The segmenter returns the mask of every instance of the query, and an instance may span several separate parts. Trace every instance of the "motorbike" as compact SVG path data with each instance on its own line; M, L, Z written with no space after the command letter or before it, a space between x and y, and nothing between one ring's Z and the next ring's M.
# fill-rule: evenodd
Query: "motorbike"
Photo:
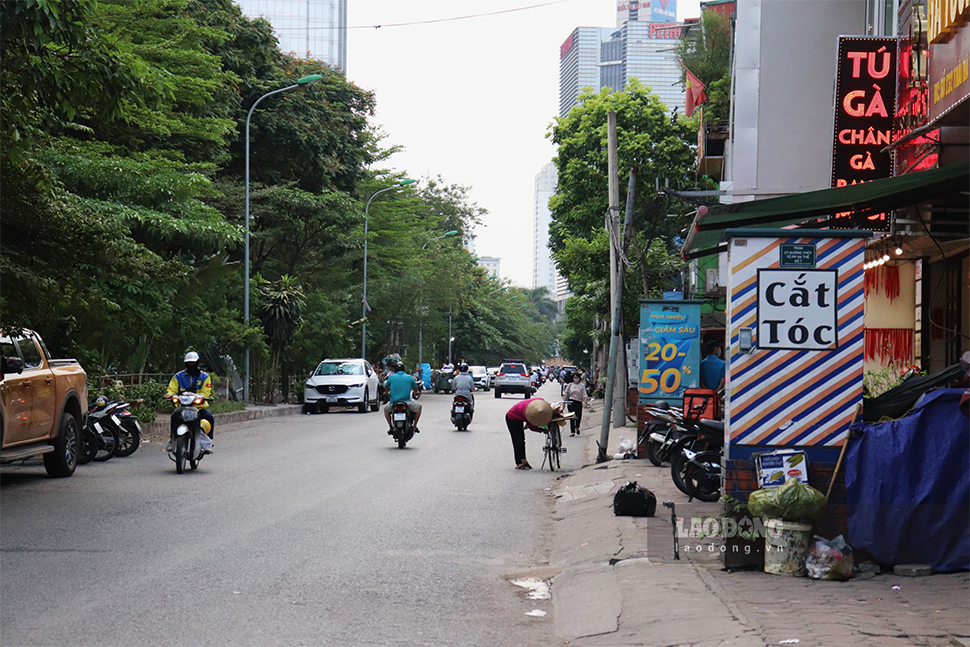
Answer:
M185 391L180 394L171 396L171 400L177 406L172 415L171 448L168 455L176 464L176 472L182 475L187 461L192 470L197 469L199 463L212 444L211 440L201 427L202 420L199 414L199 408L205 401L204 397L193 392Z
M391 407L392 428L389 433L397 443L399 448L404 449L408 441L412 439L414 434L414 426L413 415L409 409L407 402L394 402Z
M671 473L674 484L691 499L695 498L707 502L717 501L719 497L722 463L721 451L724 443L724 426L722 421L702 420L696 422L684 419L686 434L671 448Z
M79 457L79 463L83 464L90 461L103 462L115 456L120 444L120 436L119 432L120 422L114 414L118 403L109 403L104 396L98 396L89 406L86 429L82 432L81 439L82 448Z
M456 426L459 431L463 431L467 430L473 416L472 407L472 403L469 397L459 394L454 397L451 412L451 421Z
M120 457L126 457L131 455L138 449L140 442L141 428L136 416L127 409L130 403L122 401L113 401L107 404L114 409L111 418L117 430L119 437L119 443L114 455Z

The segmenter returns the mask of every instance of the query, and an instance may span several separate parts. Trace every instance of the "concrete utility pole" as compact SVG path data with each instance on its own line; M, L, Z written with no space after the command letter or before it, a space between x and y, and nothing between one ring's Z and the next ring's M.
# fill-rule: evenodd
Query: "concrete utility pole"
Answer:
M635 168L630 170L622 239L622 252L618 265L617 288L620 294L617 300L619 304L617 342L618 348L616 376L613 404L613 428L622 427L626 424L626 408L628 384L628 377L626 345L626 336L622 313L622 297L625 286L625 265L623 261L627 256L634 230L632 225L637 172ZM617 240L618 246L621 241Z
M608 122L608 166L609 206L605 227L610 234L610 276L612 319L606 390L604 395L603 414L598 451L597 462L607 461L607 451L611 414L613 406L613 393L616 367L617 297L619 293L618 274L617 269L619 262L616 245L619 228L619 199L618 154L616 112L609 112L607 116Z

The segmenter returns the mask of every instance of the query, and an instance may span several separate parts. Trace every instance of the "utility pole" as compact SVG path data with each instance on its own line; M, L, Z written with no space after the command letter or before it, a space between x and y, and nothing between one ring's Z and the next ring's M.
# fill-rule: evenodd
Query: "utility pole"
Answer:
M625 329L622 314L622 296L625 286L625 263L634 231L632 224L637 172L635 168L630 170L626 203L626 210L624 222L620 260L618 264L618 274L617 283L620 294L618 301L621 305L618 316L618 349L616 375L616 382L613 403L613 428L626 426L626 414L628 383L628 374Z
M609 437L609 430L612 410L616 363L616 343L618 311L617 298L620 293L617 268L619 263L617 251L619 224L619 199L618 154L616 113L611 111L607 114L608 124L608 167L609 207L606 219L606 228L610 235L610 275L612 319L606 390L604 395L603 414L598 451L597 462L606 462L607 458L607 449Z

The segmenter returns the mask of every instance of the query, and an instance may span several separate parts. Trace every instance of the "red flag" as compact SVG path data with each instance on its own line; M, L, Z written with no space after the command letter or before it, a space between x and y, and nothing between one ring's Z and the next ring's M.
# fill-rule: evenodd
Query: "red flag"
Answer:
M705 86L700 81L681 61L680 64L684 69L686 76L685 91L686 95L685 102L685 116L690 117L698 105L706 101L707 97L704 91Z

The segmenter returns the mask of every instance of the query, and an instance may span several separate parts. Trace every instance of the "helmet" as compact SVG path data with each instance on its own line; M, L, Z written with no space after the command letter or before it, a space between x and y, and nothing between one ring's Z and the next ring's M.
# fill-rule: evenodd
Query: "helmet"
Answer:
M198 353L194 351L190 351L185 356L184 361L185 363L194 362L199 362L199 357Z
M468 372L469 368L468 365L463 363L464 364L461 364L459 368L460 372Z

